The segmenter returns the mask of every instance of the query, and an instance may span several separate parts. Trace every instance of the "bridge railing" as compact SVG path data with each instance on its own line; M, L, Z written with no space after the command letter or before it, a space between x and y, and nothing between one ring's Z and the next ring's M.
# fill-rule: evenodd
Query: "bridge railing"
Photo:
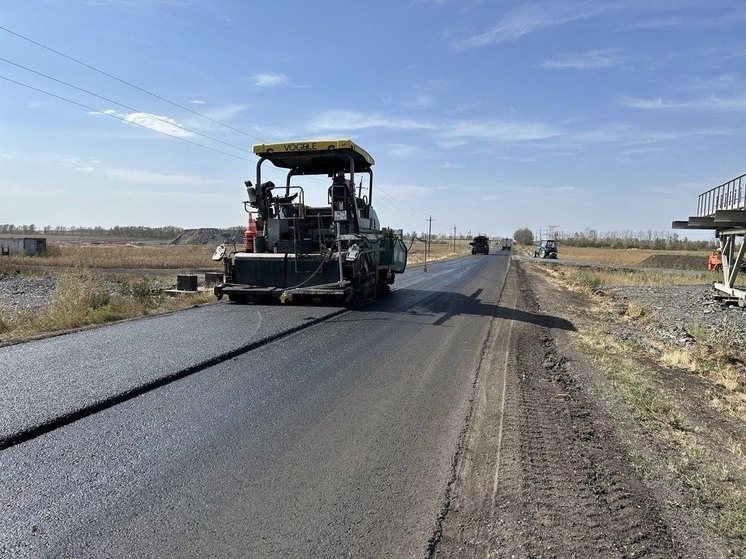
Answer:
M746 173L711 189L699 195L697 214L698 217L713 217L716 210L746 210Z

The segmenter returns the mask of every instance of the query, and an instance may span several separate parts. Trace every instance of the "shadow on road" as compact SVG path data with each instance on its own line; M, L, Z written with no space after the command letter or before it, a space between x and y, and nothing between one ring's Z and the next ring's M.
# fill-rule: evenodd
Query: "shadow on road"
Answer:
M373 312L405 314L410 314L414 316L439 316L432 325L444 325L454 316L464 315L494 317L502 319L515 320L538 325L544 327L572 331L576 330L573 323L562 317L535 313L482 301L480 297L483 289L478 289L469 296L453 292L435 292L405 288L392 291L388 296L358 308L366 312Z

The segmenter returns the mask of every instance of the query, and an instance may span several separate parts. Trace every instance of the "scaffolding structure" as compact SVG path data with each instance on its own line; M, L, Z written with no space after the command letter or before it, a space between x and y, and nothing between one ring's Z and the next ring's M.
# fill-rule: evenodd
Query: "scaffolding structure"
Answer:
M691 216L685 221L673 221L672 225L674 229L703 230L713 230L722 252L722 264L723 282L713 282L713 289L717 292L715 298L729 304L736 304L740 307L746 307L746 287L736 287L736 281L743 266L746 252L746 173L711 189L699 195L696 216Z

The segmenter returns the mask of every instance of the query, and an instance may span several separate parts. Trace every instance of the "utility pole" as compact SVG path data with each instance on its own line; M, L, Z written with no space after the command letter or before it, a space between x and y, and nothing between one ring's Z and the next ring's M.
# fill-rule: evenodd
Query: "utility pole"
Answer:
M454 254L456 251L456 226L454 226L453 231L453 248Z
M425 260L423 268L423 271L426 272L427 270L427 261L428 255L430 251L431 226L432 219L430 215L429 220L429 224L428 237L425 242Z
M428 254L430 254L431 246L431 240L432 218L430 215L429 219L428 238L427 247L428 245Z

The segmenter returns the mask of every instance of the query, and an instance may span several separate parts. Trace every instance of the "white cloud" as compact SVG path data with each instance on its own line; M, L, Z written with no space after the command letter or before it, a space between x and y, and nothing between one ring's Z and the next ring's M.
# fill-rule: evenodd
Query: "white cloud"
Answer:
M193 99L189 101L191 104L200 105L204 105L205 103L205 101L197 99Z
M562 55L557 58L543 62L538 66L544 68L563 68L586 69L594 69L611 67L621 65L621 59L613 55L617 52L613 49L602 49L574 55Z
M123 117L124 121L135 125L153 130L157 132L180 138L190 138L195 136L192 133L182 127L174 120L168 117L155 115L147 113L138 112L128 114Z
M258 87L276 87L290 84L289 78L285 75L281 73L275 73L270 72L266 73L261 73L254 76L252 78L254 85Z
M89 114L95 115L102 114L115 117L125 122L171 136L179 138L193 138L195 135L183 127L174 120L169 117L140 112L125 114L127 113L119 113L111 108L104 111L89 112Z
M14 159L14 157L13 155L4 153L0 153L0 158L5 159Z

